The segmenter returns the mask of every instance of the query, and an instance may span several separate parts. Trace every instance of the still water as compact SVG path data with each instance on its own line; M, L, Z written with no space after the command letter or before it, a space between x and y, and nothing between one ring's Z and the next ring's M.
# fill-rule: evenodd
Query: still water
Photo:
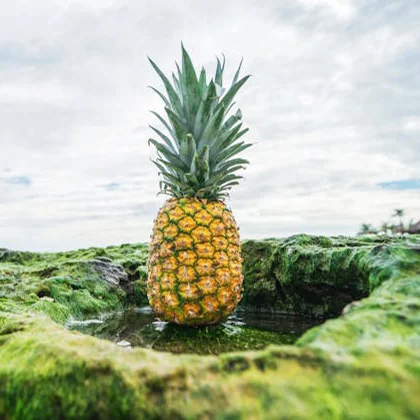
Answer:
M177 353L218 354L233 351L262 349L271 344L292 344L308 329L321 323L323 321L272 313L236 311L222 324L213 326L195 328L178 326L157 320L149 306L141 308L130 308L123 311L105 315L99 319L94 319L69 322L67 328L100 338L110 340L124 347L141 347Z

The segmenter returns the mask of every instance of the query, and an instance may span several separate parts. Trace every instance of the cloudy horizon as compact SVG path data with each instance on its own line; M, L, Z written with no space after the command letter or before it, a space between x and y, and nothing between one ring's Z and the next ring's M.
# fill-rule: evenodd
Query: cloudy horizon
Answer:
M394 208L405 208L406 220L420 218L420 3L415 0L349 0L297 0L290 2L265 1L197 2L182 0L177 2L117 0L39 0L30 3L18 0L3 7L0 22L0 247L24 250L51 251L148 241L154 217L165 198L158 195L158 174L150 159L154 153L147 143L154 120L149 110L162 110L160 99L146 86L161 86L146 57L151 56L166 73L172 71L183 41L197 68L214 69L215 56L226 55L228 81L243 56L243 73L252 75L237 97L245 125L251 129L246 139L255 145L243 154L251 161L242 181L227 201L240 225L242 238L282 237L300 233L335 235L355 235L361 224L389 221Z

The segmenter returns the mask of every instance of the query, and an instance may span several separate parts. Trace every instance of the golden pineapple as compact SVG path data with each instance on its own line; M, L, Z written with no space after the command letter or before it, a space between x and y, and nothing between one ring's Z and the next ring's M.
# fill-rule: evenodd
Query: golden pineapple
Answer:
M202 325L216 323L226 318L236 307L241 297L242 280L240 245L238 228L232 214L223 201L231 187L242 177L235 174L249 162L234 156L251 145L238 141L249 129L242 129L240 110L229 116L235 94L250 76L238 80L240 65L235 75L231 87L224 93L222 86L224 66L218 59L215 77L206 83L206 73L203 68L198 79L188 54L182 46L182 69L177 64L177 76L173 74L173 86L152 60L152 65L163 81L168 97L154 89L164 101L168 122L158 114L154 113L167 130L168 136L152 126L152 128L162 141L150 140L157 150L157 158L154 162L159 169L161 177L161 192L172 196L161 208L155 221L150 248L147 287L149 302L157 316L163 320L186 325Z
M149 301L155 312L161 319L181 324L197 325L214 323L226 317L237 305L241 297L242 278L240 248L238 229L231 213L222 201L192 198L168 199L159 212L154 226L151 245L149 264L148 293Z

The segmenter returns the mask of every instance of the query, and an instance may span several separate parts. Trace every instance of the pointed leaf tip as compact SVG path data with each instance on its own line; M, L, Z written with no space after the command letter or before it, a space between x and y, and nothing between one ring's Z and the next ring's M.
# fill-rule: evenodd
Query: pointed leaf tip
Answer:
M242 57L239 64L238 68L234 76L232 83L232 85L236 83L239 77L240 72L242 65L243 61L243 57Z

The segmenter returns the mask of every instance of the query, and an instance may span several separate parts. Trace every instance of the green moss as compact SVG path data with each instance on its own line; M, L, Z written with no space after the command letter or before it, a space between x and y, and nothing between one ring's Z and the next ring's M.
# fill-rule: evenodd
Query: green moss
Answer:
M398 272L411 269L413 259L411 253L407 252L407 246L401 246L401 240L391 244L389 239L356 238L329 238L304 235L297 235L283 240L245 241L242 246L244 261L244 291L243 306L272 311L278 311L325 318L339 315L343 307L350 302L368 296L371 291ZM417 238L411 238L414 247Z
M66 306L57 302L53 302L47 301L40 299L35 304L31 305L30 309L31 311L40 312L46 314L53 320L60 323L65 323L67 319L72 315L71 310Z
M130 270L141 296L141 279L135 274L139 267L145 265L147 248L140 245L85 250L56 254L0 253L0 417L13 419L88 418L175 418L356 419L415 419L420 411L420 359L418 350L420 341L420 238L384 240L361 238L326 238L303 235L282 240L250 241L244 243L245 304L272 310L301 311L308 314L334 314L349 300L362 299L345 310L345 314L307 332L295 346L270 346L264 350L225 354L218 356L179 355L139 349L122 349L112 343L66 330L50 318L61 322L71 316L103 311L126 302L125 292L104 283L86 262L100 255L107 256Z
M139 280L134 281L133 288L133 302L140 306L147 305L148 305L147 291L146 288L146 281L143 279Z
M127 299L128 290L112 287L101 279L101 275L90 262L99 256L112 258L114 262L133 270L130 274L130 280L140 285L136 287L138 299L145 301L145 288L139 286L145 284L145 273L144 268L147 257L147 246L143 244L136 245L124 245L120 247L97 248L75 251L56 253L0 252L0 297L22 305L28 310L47 313L53 319L60 322L64 322L71 316L78 318L95 315L121 307ZM51 298L52 302L39 301L40 298Z

